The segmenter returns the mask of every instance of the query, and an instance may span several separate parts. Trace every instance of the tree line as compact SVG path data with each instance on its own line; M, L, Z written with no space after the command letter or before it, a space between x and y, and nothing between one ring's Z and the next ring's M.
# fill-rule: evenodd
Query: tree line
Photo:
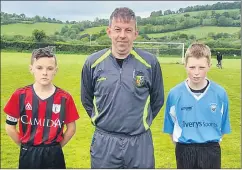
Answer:
M188 7L175 13L165 12L165 16L160 10L159 15L154 13L155 11L151 12L151 16L147 18L142 18L138 16L137 18L139 34L137 41L160 41L184 42L189 44L192 41L198 40L197 35L176 33L169 36L166 36L154 38L150 38L148 34L157 33L163 33L201 26L221 26L240 27L241 24L240 19L240 12L237 8L239 2L234 2L232 3L219 3L212 5ZM10 36L2 35L1 39L5 41L17 41L40 42L62 42L76 44L84 44L89 45L91 40L93 46L98 44L107 45L111 43L106 33L105 28L99 31L91 34L81 34L88 28L100 26L107 26L109 21L108 20L96 18L94 22L89 21L75 22L77 21L66 22L67 24L63 25L60 31L56 31L53 35L46 35L45 31L36 29L32 32L32 36L26 36L18 35ZM240 43L241 33L240 31L233 34L223 33L209 33L205 41L216 47L216 46L230 48L237 48ZM1 18L8 18L9 15L20 20L25 18L25 21L32 21L23 14L18 15L16 14L8 14L1 11ZM35 16L33 21L43 22L46 20L49 22L63 22L52 18L46 18ZM221 10L223 8L231 8L236 10ZM196 12L190 11L196 9L201 11ZM204 8L213 10L202 11ZM214 10L219 8L220 10Z
M170 16L155 17L145 18L140 21L140 26L139 30L141 34L162 33L174 31L200 26L210 26L231 27L240 27L241 23L240 18L241 18L240 11L238 10L224 10L223 12L219 10L215 11L214 10L210 11L201 11L194 13L189 14L189 13L182 14Z
M104 26L108 25L108 19L101 19L97 17L93 22L91 21L78 21L80 22L74 21L68 21L68 20L64 22L55 18L46 17L42 17L37 15L34 17L28 17L24 14L23 13L18 15L17 13L10 14L3 12L1 12L1 25L3 25L15 23L21 23L32 24L38 22L58 23L61 24L78 24L82 25L84 29L87 28L100 26ZM183 13L196 11L213 10L222 10L235 9L239 9L241 13L241 2L225 2L223 3L219 2L212 5L203 5L189 6L185 8L180 8L179 10L175 11L169 10L165 10L163 13L162 10L156 11L152 11L149 18L142 18L139 16L137 16L137 21L139 25L144 25L151 24L150 22L152 22L152 26L153 25L158 25L162 24L163 21L160 20L156 22L152 21L153 17L165 16L175 14L179 14Z
M240 19L240 14L239 10L229 10L222 12L218 10L216 11L201 11L191 14L188 13L171 16L152 17L141 19L137 18L139 34L146 39L146 34L160 33L164 33L174 31L191 28L199 26L210 26L233 27L240 27L241 24ZM89 34L80 35L84 30L91 27L88 22L78 23L79 24L67 25L63 26L60 32L56 31L55 34L62 37L67 38L80 40L85 38L86 39L91 38L92 42L102 37L105 33L105 29L103 29L98 33L94 33L90 38Z
M185 8L180 8L179 10L175 11L169 10L165 10L163 13L162 10L156 11L151 12L150 17L155 16L161 16L165 15L176 14L190 12L197 11L214 10L232 9L241 9L241 2L235 2L231 3L229 2L225 2L223 3L219 2L211 5L203 5L189 6Z

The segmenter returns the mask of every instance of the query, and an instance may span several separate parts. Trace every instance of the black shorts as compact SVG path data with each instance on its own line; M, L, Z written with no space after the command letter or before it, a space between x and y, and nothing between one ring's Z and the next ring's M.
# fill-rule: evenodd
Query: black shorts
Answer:
M66 168L65 164L64 155L61 147L60 144L44 145L34 146L30 146L22 144L20 150L19 165L19 169L64 169Z
M187 144L177 143L176 146L175 152L176 156L177 168L180 169L220 169L221 167L221 149L219 143L212 143L192 144Z

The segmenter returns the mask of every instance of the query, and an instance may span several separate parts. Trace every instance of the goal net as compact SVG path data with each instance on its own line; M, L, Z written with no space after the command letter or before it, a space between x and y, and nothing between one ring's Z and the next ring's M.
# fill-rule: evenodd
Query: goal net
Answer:
M171 63L184 64L184 43L162 42L134 42L134 47L142 49L151 53L155 55L158 59L160 63Z

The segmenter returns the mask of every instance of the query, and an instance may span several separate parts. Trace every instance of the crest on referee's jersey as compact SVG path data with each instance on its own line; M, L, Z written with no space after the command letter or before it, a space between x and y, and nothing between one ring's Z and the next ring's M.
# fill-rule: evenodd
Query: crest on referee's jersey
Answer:
M60 104L53 104L52 111L53 112L56 114L60 112L61 106Z
M217 104L215 103L211 103L210 106L211 112L215 113L216 111Z
M144 76L136 76L136 86L138 87L142 87L145 83L145 81Z

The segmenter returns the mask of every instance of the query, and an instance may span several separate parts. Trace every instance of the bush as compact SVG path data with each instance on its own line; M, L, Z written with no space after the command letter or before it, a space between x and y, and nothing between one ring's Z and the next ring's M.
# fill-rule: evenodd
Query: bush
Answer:
M105 48L109 48L111 46L109 45L91 45L93 46L76 44L60 43L42 43L34 42L14 41L8 41L2 40L1 43L1 50L9 50L13 51L13 50L21 52L23 51L27 51L32 52L33 49L49 46L55 46L58 53L62 53L79 54L88 54L101 50ZM238 56L239 58L241 55L241 50L236 48L211 48L212 55L215 56L218 51L222 53L225 56L233 56L234 54ZM181 49L164 49L160 51L160 54L171 54L169 55L181 53Z
M56 51L62 53L85 54L88 54L101 50L105 48L109 48L111 46L99 45L92 46L75 44L59 43L50 43L40 42L42 43L34 42L15 41L1 41L1 51L2 49L7 50L15 50L20 52L24 51L28 51L32 52L33 49L40 48L48 46L54 46L56 47Z
M229 48L213 48L215 49L211 49L212 55L217 55L215 54L219 51L225 58L225 55L229 56L233 56L234 54L238 56L239 58L241 55L241 49Z

